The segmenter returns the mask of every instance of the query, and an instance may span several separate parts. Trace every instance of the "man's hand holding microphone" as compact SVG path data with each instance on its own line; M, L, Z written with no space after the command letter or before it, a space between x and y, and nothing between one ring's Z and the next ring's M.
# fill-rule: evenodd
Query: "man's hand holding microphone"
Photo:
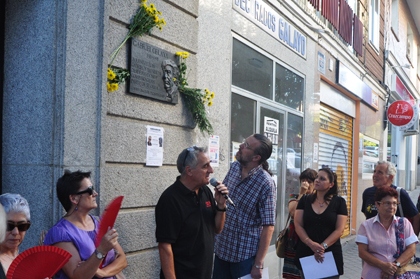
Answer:
M215 199L217 203L219 209L226 208L226 203L227 201L230 205L235 206L235 205L228 195L229 193L228 189L227 188L224 184L218 182L217 179L211 177L210 184L216 188L215 195Z

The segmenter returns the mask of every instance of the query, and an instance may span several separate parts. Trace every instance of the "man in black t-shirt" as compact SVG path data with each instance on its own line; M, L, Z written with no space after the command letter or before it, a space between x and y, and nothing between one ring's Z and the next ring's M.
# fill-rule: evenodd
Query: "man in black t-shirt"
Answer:
M377 188L385 187L389 187L398 188L394 185L392 185L393 180L396 173L396 169L393 163L386 161L379 161L376 166L372 177L374 186L367 188L363 193L362 197L363 201L361 210L364 214L367 219L371 218L377 215L377 210L375 205L374 196ZM420 216L418 211L408 194L404 189L400 189L399 194L399 198L404 216L412 223L415 234L418 235L420 228ZM396 215L398 216L402 216L398 205Z
M205 279L211 278L213 264L214 236L222 231L224 225L226 208L226 200L222 194L228 194L227 186L221 184L217 185L214 197L211 190L206 186L209 182L209 177L213 170L210 164L210 160L204 149L194 146L182 151L177 160L177 167L181 175L177 177L175 183L166 189L160 197L155 209L156 219L156 234L161 264L160 278Z

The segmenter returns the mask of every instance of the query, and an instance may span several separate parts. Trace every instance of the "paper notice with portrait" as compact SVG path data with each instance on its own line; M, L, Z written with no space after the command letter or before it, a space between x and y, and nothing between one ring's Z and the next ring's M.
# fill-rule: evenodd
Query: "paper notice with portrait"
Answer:
M163 139L164 139L163 135L164 129L161 127L151 126L147 126L146 143L147 150L146 155L146 166L162 166L163 160Z

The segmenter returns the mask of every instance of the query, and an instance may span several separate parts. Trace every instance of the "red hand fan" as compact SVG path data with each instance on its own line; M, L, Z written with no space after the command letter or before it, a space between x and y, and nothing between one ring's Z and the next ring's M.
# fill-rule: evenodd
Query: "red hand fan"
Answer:
M7 279L28 279L26 278L36 279L51 278L56 273L68 262L71 257L71 254L65 250L54 246L35 246L21 253L14 259L9 268L7 274Z
M113 227L119 211L121 207L124 196L118 196L108 204L103 213L100 221L98 233L95 239L95 246L98 247L102 238L108 230L109 226L111 228Z

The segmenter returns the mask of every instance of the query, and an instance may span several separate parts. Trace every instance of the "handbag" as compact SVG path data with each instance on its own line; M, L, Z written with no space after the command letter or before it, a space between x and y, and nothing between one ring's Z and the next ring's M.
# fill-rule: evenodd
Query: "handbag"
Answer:
M396 279L420 279L420 259L415 257L414 256L414 260L399 268L397 270L394 277ZM396 226L396 230L397 252L394 256L394 258L398 258L401 253L403 252L404 238L404 218L400 217L395 225Z
M288 237L287 239L289 227L290 215L289 215L285 225L284 229L280 231L277 237L276 242L276 253L279 258L283 258L285 257L285 253Z

